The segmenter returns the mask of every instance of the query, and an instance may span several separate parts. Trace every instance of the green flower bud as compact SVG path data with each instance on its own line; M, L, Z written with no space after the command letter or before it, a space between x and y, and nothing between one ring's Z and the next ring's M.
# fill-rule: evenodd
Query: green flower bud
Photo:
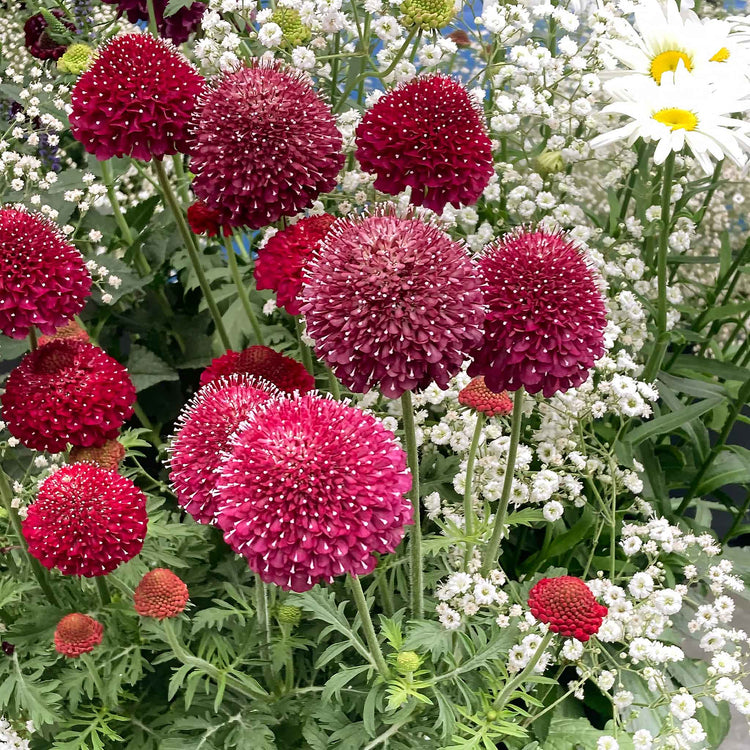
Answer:
M486 714L486 718L489 722L493 722L497 719L498 715L498 713L494 710L489 710Z
M94 50L86 44L76 43L69 46L61 57L57 60L57 67L60 72L79 75L87 69L91 61Z
M283 7L278 7L273 13L270 20L278 25L281 29L283 33L283 46L292 47L302 45L310 36L310 29L301 22L299 12L295 9Z
M542 174L553 174L562 171L565 167L565 163L560 151L546 149L536 158L536 164L538 171Z
M410 651L406 651L397 653L396 662L396 669L403 674L411 673L417 670L421 664L421 660L417 653Z
M416 27L426 31L439 29L444 27L453 19L455 12L455 5L454 0L404 0L400 7L402 23L408 27Z
M291 605L280 605L277 609L276 615L279 622L294 626L298 625L301 620L302 610L298 607Z

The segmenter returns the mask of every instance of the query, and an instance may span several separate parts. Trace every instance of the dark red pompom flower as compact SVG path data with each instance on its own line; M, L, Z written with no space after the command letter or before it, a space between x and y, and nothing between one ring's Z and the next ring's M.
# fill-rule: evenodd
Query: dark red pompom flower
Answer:
M254 273L258 290L271 289L276 292L278 306L283 306L292 316L301 313L299 296L302 286L303 271L310 257L328 231L336 218L328 214L305 217L295 224L274 234L259 252Z
M209 523L213 521L217 510L216 499L213 493L217 478L215 471L222 461L222 455L228 447L229 439L253 409L277 393L272 386L247 376L235 374L215 380L202 387L183 410L178 421L176 432L171 442L170 477L178 503L199 523Z
M524 229L511 233L487 246L477 262L486 283L485 298L488 307L484 341L473 355L474 360L468 371L472 375L484 375L488 387L494 391L515 390L523 386L531 393L542 392L545 397L576 387L585 381L594 362L603 355L606 312L603 296L597 284L597 277L580 249L562 233Z
M134 592L134 607L137 613L142 616L156 618L161 620L178 616L185 610L189 597L188 587L171 569L157 568L145 574Z
M458 399L461 404L469 407L489 417L500 416L510 414L513 409L513 402L506 391L498 393L491 391L486 385L484 377L480 376L475 378L459 392Z
M187 219L191 230L196 234L200 235L205 234L211 238L222 232L224 236L231 236L232 232L232 228L228 225L222 226L219 213L213 209L209 208L203 201L197 200L190 205L187 210Z
M82 309L90 291L92 281L80 252L68 242L57 227L40 214L30 213L22 208L7 206L0 208L0 332L7 336L18 339L26 337L34 325L43 333L50 335Z
M87 615L80 613L72 613L65 616L59 621L54 634L54 644L57 652L69 658L76 658L91 651L102 642L103 632L103 626L96 620Z
M255 229L267 226L283 216L291 216L309 207L319 194L331 191L336 185L337 175L343 164L342 139L329 105L323 101L300 72L277 63L270 64L254 61L251 65L223 75L208 93L194 119L195 127L190 166L196 176L192 185L197 196L220 214L222 223Z
M146 161L187 150L187 128L199 96L203 91L206 82L190 62L170 43L147 34L135 33L114 37L99 49L90 67L79 78L71 94L72 110L70 120L73 136L100 160L127 156Z
M532 614L540 621L548 624L551 631L567 637L572 637L584 642L597 633L608 610L605 606L598 604L590 589L581 579L569 575L555 578L544 578L534 585L529 594L528 604Z
M200 376L200 385L203 386L217 378L237 373L255 376L270 383L283 392L304 394L315 388L314 378L300 362L277 352L269 347L256 345L239 352L229 351L213 360Z
M66 44L55 40L50 36L48 30L49 24L41 13L36 13L27 19L24 25L25 47L32 56L41 60L57 60L63 55L67 48ZM66 19L66 13L61 8L54 8L49 11L64 27L75 33L75 25Z
M49 569L58 568L62 574L90 577L106 575L141 552L147 528L146 499L144 494L130 479L90 463L65 464L42 483L36 499L29 507L21 527L30 553Z
M249 565L265 581L296 591L306 591L320 581L331 582L336 575L365 575L377 565L374 553L392 553L403 537L405 525L412 523L412 506L403 496L412 487L404 452L393 435L375 417L338 401L308 395L296 398L268 401L253 412L232 440L231 452L220 468L216 494L220 506L217 521L232 549L246 558Z
M27 354L9 376L4 394L0 398L5 420L11 433L28 447L53 452L63 451L68 443L80 447L100 446L117 437L123 422L131 416L136 395L126 369L97 346L72 339L52 341Z
M110 471L117 471L126 453L124 445L117 440L108 440L103 446L95 447L74 447L69 453L68 463L90 462Z
M392 196L411 186L411 202L441 213L448 202L455 206L472 204L477 201L494 172L491 145L486 129L481 108L460 82L442 74L433 74L418 77L398 86L378 100L365 114L356 131L357 158L364 170L378 176L373 187Z
M158 31L161 36L171 39L175 44L181 44L187 40L192 32L197 30L207 5L203 2L186 3L171 15L165 17L164 13L169 0L154 0L153 6ZM117 5L119 14L126 14L130 23L137 24L138 21L149 21L148 0L102 0L108 5Z
M399 398L405 391L425 387L434 381L442 388L459 371L469 352L481 342L484 311L480 277L465 247L436 226L417 217L400 218L387 209L377 215L336 221L306 267L301 308L318 355L330 366L342 382L354 392L364 392L377 385L388 398Z

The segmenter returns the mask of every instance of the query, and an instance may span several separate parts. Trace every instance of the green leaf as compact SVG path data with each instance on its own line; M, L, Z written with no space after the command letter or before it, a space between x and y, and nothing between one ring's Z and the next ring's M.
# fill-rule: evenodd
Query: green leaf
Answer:
M734 303L711 308L703 317L704 324L717 320L734 317L742 314L750 309L750 301L745 302Z
M196 0L169 0L165 8L163 15L166 18L174 15L184 8L190 8Z
M677 393L681 393L698 398L709 398L715 396L726 396L726 389L720 385L690 378L677 377L663 371L659 375L658 380L663 383Z
M322 701L330 701L334 696L338 699L340 696L340 691L352 680L360 674L372 669L370 664L353 667L343 668L328 680L321 695Z
M750 484L750 450L739 446L729 446L723 449L714 460L698 486L695 494L706 495L725 485L732 484Z
M674 364L669 371L674 374L683 374L693 372L732 381L743 382L747 380L748 372L746 368L736 366L732 364L693 355L682 355L678 356Z
M696 419L718 405L723 399L719 396L714 396L701 401L653 419L631 430L625 438L625 441L633 445L637 445L647 439L656 435L667 434L681 427L691 420Z
M623 735L621 730L617 731L608 724L605 730L599 730L592 726L588 720L582 717L574 718L556 716L551 720L549 732L543 746L543 750L591 750L597 746L598 739L603 736L616 736L621 750L632 750L633 746L628 737Z
M131 347L130 355L128 361L128 371L137 391L139 392L163 381L174 381L179 379L178 372L152 352L144 347L136 344Z

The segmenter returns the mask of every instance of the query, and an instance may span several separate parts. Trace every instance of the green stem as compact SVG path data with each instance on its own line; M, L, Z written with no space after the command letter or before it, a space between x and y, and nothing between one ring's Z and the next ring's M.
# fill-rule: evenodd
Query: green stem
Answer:
M386 680L389 675L388 668L376 635L366 598L359 579L357 576L350 576L349 580L350 586L358 612L360 616L365 637L373 662L381 676Z
M392 617L395 610L392 591L385 570L381 565L376 568L375 574L378 590L380 593L382 609L386 617Z
M97 576L95 579L96 585L102 605L105 606L111 604L111 598L108 585L105 576Z
M341 400L341 393L339 383L335 375L331 369L327 367L327 374L330 393L333 395L336 400Z
M115 221L119 229L124 242L129 246L133 245L134 239L132 232L125 219L115 193L113 169L110 161L101 161L100 166L108 197Z
M553 637L552 631L548 631L540 643L531 659L524 669L514 678L508 682L503 690L494 703L495 709L502 709L515 691L527 678L531 674L538 663L542 655L550 643Z
M656 320L657 328L654 346L644 371L642 378L648 382L653 380L660 369L669 343L669 335L667 329L667 314L668 310L667 289L667 262L669 233L671 228L670 207L675 157L675 152L671 150L665 162L662 176L661 213L661 220L662 224L659 241L657 260L657 315Z
M18 539L19 545L22 550L41 589L52 606L59 608L60 604L52 589L46 571L38 560L30 554L22 529L22 525L16 509L12 507L12 491L7 476L0 467L0 496L14 532Z
M183 204L187 205L190 201L188 182L185 173L182 155L178 154L173 154L172 159L174 168L174 172L177 178L178 184L178 190Z
M501 540L503 535L512 486L515 464L523 419L522 413L524 396L524 388L520 387L514 394L514 404L512 416L510 442L508 449L505 474L499 506L495 518L493 533L485 553L483 572L485 576L496 562Z
M263 335L243 281L237 261L236 254L230 238L225 236L224 243L227 254L228 265L242 305L248 319L250 323L255 337L258 344L265 345Z
M295 329L300 349L301 356L303 364L310 374L314 375L313 359L310 349L303 339L303 333L302 322L300 316L295 316Z
M29 330L29 339L30 351L35 351L38 347L38 339L36 329L33 325Z
M475 514L472 497L472 492L474 469L478 448L482 432L486 417L483 413L478 413L477 419L467 460L466 476L463 502L465 523L465 536L472 537L475 532ZM473 550L473 542L467 541L466 562L470 561Z
M750 507L750 490L748 490L746 499L740 509L735 515L735 517L731 526L721 541L722 544L727 544L732 538L737 530L744 520Z
M411 614L414 619L421 619L423 615L423 580L422 557L421 519L419 476L419 459L412 399L410 391L405 391L401 397L405 438L409 468L412 476L412 486L409 495L413 508L413 517L414 523L409 532L410 544L410 567L409 571L410 593L410 604Z
M178 203L162 161L154 158L154 168L157 174L163 197L174 217L180 234L185 245L205 299L222 343L226 350L231 349L231 344L225 328L208 280L202 267L198 248L194 238L188 226L183 212Z
M257 573L254 575L255 585L255 602L257 619L260 635L260 656L264 663L263 668L264 676L269 687L275 683L270 667L271 626L268 605L268 593L266 585Z
M147 0L148 23L148 27L151 34L158 37L158 30L154 5L154 0Z

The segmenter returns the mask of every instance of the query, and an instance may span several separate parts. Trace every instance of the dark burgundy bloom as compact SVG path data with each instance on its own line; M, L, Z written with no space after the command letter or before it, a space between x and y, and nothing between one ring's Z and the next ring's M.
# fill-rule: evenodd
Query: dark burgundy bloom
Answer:
M48 32L48 23L41 12L29 17L24 25L25 45L30 54L34 57L41 60L57 60L66 52L67 45L53 39ZM73 33L75 32L75 25L66 19L66 13L58 7L48 11L64 26Z
M197 200L188 207L187 212L187 219L192 232L199 235L204 234L212 238L222 232L224 236L231 236L232 232L232 228L227 225L222 227L219 213L213 209L209 208L203 201Z
M159 35L168 38L174 43L179 45L186 41L189 37L199 26L203 15L207 7L205 3L197 1L186 5L170 16L163 16L169 0L154 0L154 11ZM149 21L147 0L102 0L107 4L116 5L120 15L125 14L130 22L135 24L139 21Z

